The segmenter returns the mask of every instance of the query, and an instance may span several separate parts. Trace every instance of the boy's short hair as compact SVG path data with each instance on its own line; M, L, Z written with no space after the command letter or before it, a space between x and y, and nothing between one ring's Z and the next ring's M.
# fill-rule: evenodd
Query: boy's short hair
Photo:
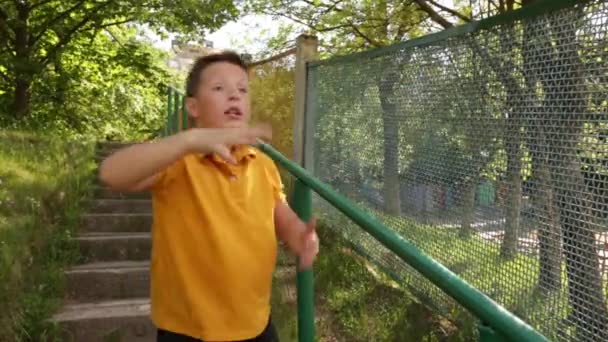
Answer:
M208 55L198 58L190 69L186 83L186 96L193 97L197 91L200 83L202 71L214 63L225 62L241 67L245 71L247 71L247 65L241 56L237 53L233 51L224 51L222 52Z

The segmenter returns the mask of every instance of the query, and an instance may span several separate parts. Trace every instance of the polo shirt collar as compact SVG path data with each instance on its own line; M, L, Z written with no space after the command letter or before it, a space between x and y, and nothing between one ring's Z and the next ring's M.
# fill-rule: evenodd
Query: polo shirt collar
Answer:
M237 145L232 148L232 154L235 158L238 164L245 160L249 160L255 158L258 153L256 149L250 146L246 145ZM225 164L226 163L221 157L214 153L208 157L214 162L221 164Z

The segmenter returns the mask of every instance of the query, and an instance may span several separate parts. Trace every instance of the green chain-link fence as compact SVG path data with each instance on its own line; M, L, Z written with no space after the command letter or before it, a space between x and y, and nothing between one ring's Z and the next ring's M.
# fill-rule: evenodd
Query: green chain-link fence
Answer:
M308 66L307 118L309 124L307 166L321 179L364 206L417 246L553 340L562 341L608 341L608 314L606 305L608 233L608 1L551 0L543 1L522 10L390 47L314 63ZM330 214L334 227L427 304L460 322L469 319L463 309L354 225L318 198L316 207Z

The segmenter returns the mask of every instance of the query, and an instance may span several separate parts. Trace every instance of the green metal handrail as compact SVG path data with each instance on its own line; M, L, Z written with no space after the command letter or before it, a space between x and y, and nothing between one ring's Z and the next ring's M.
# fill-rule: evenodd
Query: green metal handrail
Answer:
M166 136L171 135L188 128L188 117L185 102L185 96L182 92L170 86L167 89L167 115L165 125L162 131L162 136Z
M394 253L467 309L482 321L479 328L480 341L513 341L548 342L547 338L519 318L514 315L477 289L470 285L447 268L421 251L411 243L377 220L346 198L335 191L329 186L311 175L304 169L284 156L268 144L261 143L257 146L277 163L297 178L296 186L293 195L293 202L294 209L302 219L309 219L312 205L311 201L310 188L332 205L343 213ZM307 270L301 275L298 271L298 329L300 342L312 342L314 338L314 316L312 299L313 287L312 270Z
M315 332L314 319L314 289L313 272L311 268L306 270L298 270L297 277L298 331L298 339L300 342L307 341L314 341ZM299 180L294 183L294 189L291 200L294 210L303 221L308 222L312 215L312 194L309 187Z

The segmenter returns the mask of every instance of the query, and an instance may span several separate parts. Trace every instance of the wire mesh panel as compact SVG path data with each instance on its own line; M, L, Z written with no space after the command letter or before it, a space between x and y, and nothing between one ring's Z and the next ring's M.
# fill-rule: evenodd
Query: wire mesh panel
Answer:
M608 341L607 283L608 231L608 7L607 1L582 1L571 7L510 22L498 21L493 26L470 33L449 33L376 51L328 60L309 66L307 116L313 117L312 168L314 174L369 210L416 245L552 339L567 341ZM451 316L456 307L448 298L363 233L339 220L332 224L371 258L401 279L427 303ZM332 210L318 201L318 208L328 212Z
M262 63L254 63L249 68L249 81L251 104L251 122L259 122L270 124L273 132L272 145L285 156L291 157L293 153L293 145L292 141L295 85L295 56L293 52L286 54L282 54L269 58ZM284 170L280 169L281 174L285 183L286 193L290 193L294 179Z
M284 155L291 156L293 151L292 144L294 95L295 91L295 55L291 53L284 53L274 57L269 58L262 62L254 63L249 66L249 87L251 103L251 121L256 122L271 124L273 132L272 145ZM281 245L278 251L278 258L273 283L272 302L273 320L281 341L297 341L297 295L295 257L289 253L286 246ZM294 178L286 171L279 169L285 188L285 193L290 194Z
M292 142L295 83L295 55L291 53L276 59L271 58L266 62L262 64L257 64L249 68L250 88L250 94L252 110L252 121L257 122L263 122L271 124L273 129L273 140L272 144L283 154L287 156L291 156L293 151Z

